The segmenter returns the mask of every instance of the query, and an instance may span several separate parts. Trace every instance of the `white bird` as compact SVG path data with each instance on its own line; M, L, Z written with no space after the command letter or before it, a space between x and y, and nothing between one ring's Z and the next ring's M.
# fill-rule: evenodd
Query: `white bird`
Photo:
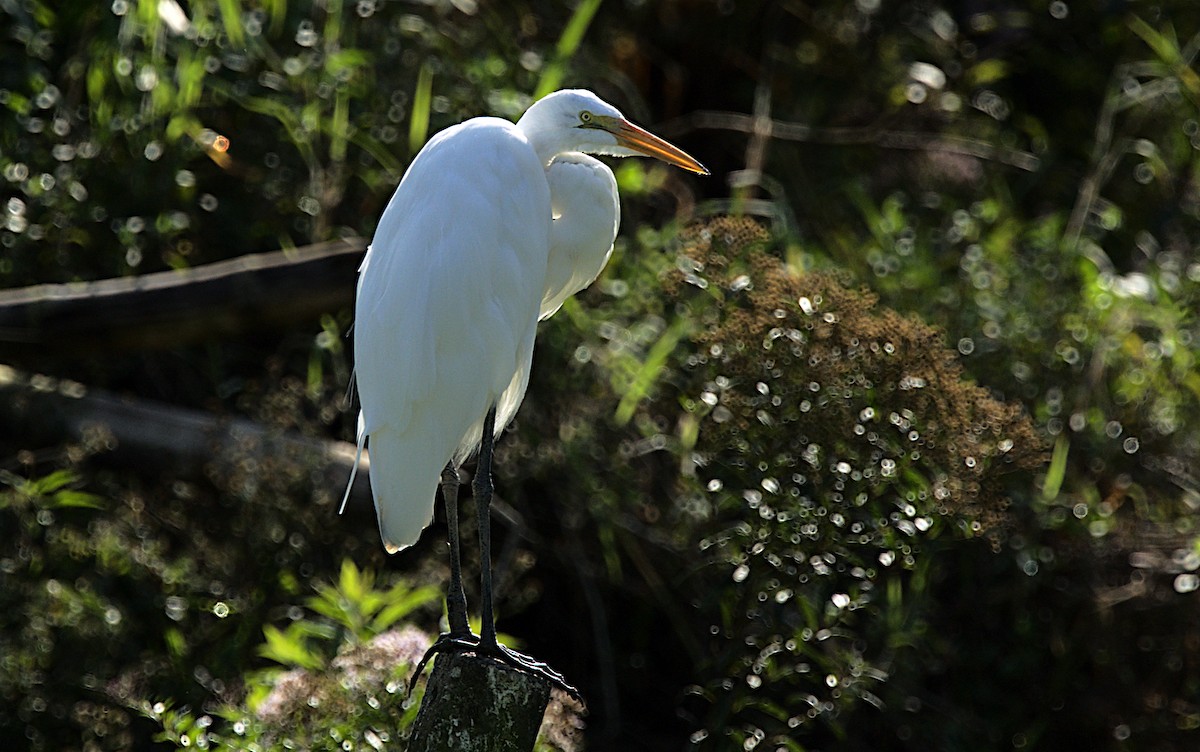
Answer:
M451 577L448 605L451 632L438 642L498 655L491 605L489 512L491 445L521 404L528 382L537 323L594 280L608 261L619 224L619 201L613 172L585 153L619 156L648 155L700 174L709 174L703 165L673 145L630 123L618 110L586 90L562 90L534 103L516 124L492 117L477 117L439 132L416 156L386 208L359 272L354 328L355 374L361 405L358 427L358 451L368 445L372 491L384 545L391 554L415 543L431 520L440 477L450 531ZM461 582L457 518L458 466L478 449L480 454L475 480L481 552L483 628L478 642L469 630Z

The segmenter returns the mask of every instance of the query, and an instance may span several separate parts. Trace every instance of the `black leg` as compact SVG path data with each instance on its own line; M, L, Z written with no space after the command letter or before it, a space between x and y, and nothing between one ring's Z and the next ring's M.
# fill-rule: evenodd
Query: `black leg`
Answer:
M463 587L460 554L460 537L458 519L458 502L459 478L457 469L449 462L441 474L441 489L447 517L451 577L447 597L447 610L450 636L458 638L469 638L473 637L469 627L466 601Z
M490 508L493 491L491 472L494 440L495 410L494 405L488 412L484 420L481 445L474 482L474 492L477 510L478 531L480 547L481 585L481 621L480 648L485 651L498 651L494 620L491 557Z
M422 658L410 680L410 690L429 659L441 651L466 651L489 657L517 669L537 675L582 701L578 691L564 680L562 676L548 666L498 643L494 619L491 559L490 508L493 491L491 475L496 411L493 405L485 416L477 469L473 483L477 512L481 569L481 635L477 638L470 632L467 623L459 560L459 538L457 520L457 504L450 501L457 498L458 484L457 473L449 465L443 473L443 495L446 500L451 552L451 582L447 600L451 632L441 636Z
M513 667L539 675L583 702L582 698L574 687L566 683L562 676L548 666L529 657L500 645L497 640L494 617L491 557L490 508L493 492L491 472L494 441L495 407L489 410L485 418L477 468L473 488L476 500L481 566L481 631L478 646L479 653L492 656Z
M460 551L460 536L458 520L458 492L460 484L457 469L449 462L441 473L441 491L446 509L450 555L451 576L447 596L447 613L449 625L449 632L441 635L427 651L417 665L409 681L409 693L429 660L440 652L474 650L477 646L477 638L470 630L462 579Z

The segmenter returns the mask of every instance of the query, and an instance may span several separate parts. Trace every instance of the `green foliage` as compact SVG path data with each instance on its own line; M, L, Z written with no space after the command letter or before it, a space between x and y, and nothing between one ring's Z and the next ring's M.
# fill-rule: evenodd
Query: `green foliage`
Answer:
M403 581L386 590L375 590L373 572L358 570L350 560L344 560L337 585L322 584L317 586L317 594L307 602L311 610L328 618L354 642L363 642L390 628L418 608L439 598L440 590L433 586L411 587Z
M258 250L271 250L338 236L369 235L392 187L428 134L486 109L508 117L523 110L539 78L561 78L580 41L596 3L584 3L559 41L526 23L516 34L493 32L511 23L511 9L467 5L346 2L207 0L182 4L152 0L120 0L114 3L31 4L38 12L7 4L0 12L15 30L2 41L5 58L20 61L0 76L0 105L13 115L0 120L0 176L12 190L0 222L0 286L92 278L184 267Z
M13 493L4 497L0 504L0 509L11 507L29 509L30 507L46 511L67 508L81 508L102 509L104 505L102 497L71 487L80 483L76 474L68 470L59 470L41 478L33 479L26 479L6 471L0 471L0 482L12 489ZM27 522L35 521L42 526L53 521L52 515L39 515L33 520L25 516Z
M180 748L218 749L294 749L335 750L394 747L414 721L422 691L408 695L409 675L433 641L428 634L414 627L397 625L400 620L438 595L431 587L412 587L402 580L384 589L376 589L374 573L358 569L350 560L344 560L337 583L322 583L307 601L308 615L295 619L283 630L267 624L258 653L280 665L275 668L247 673L242 701L224 701L208 713L197 715L187 707L175 708L171 702L142 702L141 711L163 728L158 738Z
M314 497L309 474L321 466L311 457L294 456L284 463L261 460L255 450L242 446L224 459L214 459L212 482L129 474L97 466L95 452L103 452L108 440L99 428L84 443L63 448L61 461L67 468L28 478L4 471L0 488L0 576L4 614L0 628L0 746L35 750L90 745L100 749L123 749L146 736L145 726L129 709L145 699L169 697L191 708L232 691L254 663L265 625L281 623L315 571L337 571L332 552L347 552L378 567L384 559L375 539L361 536L352 524L331 524L338 499L333 488ZM347 630L362 637L418 617L431 627L436 615L425 607L432 589L396 587L374 595L372 575L347 571L344 587L333 587L314 597L313 604L341 598L344 615L359 622L322 624L324 645ZM327 393L314 406L300 379L291 379L283 390L253 393L260 419L291 426L321 420ZM284 637L296 636L289 621L278 627Z
M932 563L923 549L949 525L970 536L988 528L1000 541L1006 508L1005 477L1019 470L1018 484L1043 463L1042 443L1019 408L1001 404L967 381L939 331L876 306L873 297L821 274L792 275L762 247L769 236L747 221L716 220L682 235L675 292L689 301L689 320L706 322L687 360L703 389L694 399L683 393L683 404L701 423L693 458L718 531L701 540L709 568L702 607L716 615L718 656L712 668L721 679L706 686L718 708L704 725L711 734L738 727L780 742L814 719L825 717L839 734L846 733L836 718L859 701L882 704L876 693L900 651L921 640L915 626Z
M583 0L576 7L558 40L553 60L548 64L542 73L533 94L535 100L561 88L568 63L579 49L588 28L601 4L601 0Z
M1004 539L1009 493L1029 496L1033 470L1045 463L1044 445L1018 407L1002 404L968 381L938 330L877 306L873 297L823 273L794 274L783 265L772 237L749 218L718 218L688 227L662 255L626 253L588 312L571 310L574 368L596 368L598 374L562 378L607 386L588 400L609 415L550 412L548 427L525 411L521 436L536 435L538 451L508 442L501 450L525 457L523 473L545 473L566 519L585 518L603 547L586 558L605 561L608 580L630 589L630 571L645 579L691 658L687 708L694 714L693 742L716 749L749 741L789 748L806 736L847 733L846 720L862 702L881 707L883 686L901 658L923 644L938 539L947 529L970 538L987 531L994 544ZM663 292L650 299L610 293L636 288L649 275ZM603 470L562 477L556 468L586 464ZM621 653L638 649L622 641Z
M967 159L931 137L915 152L773 143L766 171L801 216L805 265L849 268L889 305L944 327L967 372L998 394L1024 403L1054 452L1036 493L1019 506L1000 556L988 559L968 547L942 551L926 586L944 605L926 612L928 641L919 662L934 668L889 671L878 738L910 748L992 748L1002 746L1184 749L1197 717L1194 618L1197 483L1188 470L1200 450L1200 397L1195 376L1200 341L1197 248L1196 58L1200 43L1195 5L1172 4L1104 12L1064 3L1007 16L982 10L961 18L934 6L903 10L911 35L888 32L886 4L864 25L849 8L814 15L794 58L781 58L771 91L773 117L825 124L842 117L874 126L835 134L843 138L911 128L970 137L972 143L1020 147L1038 160L1028 175L1000 154ZM897 96L891 109L869 91L884 75L853 82L867 67L830 65L843 42L865 54L892 55ZM805 83L844 89L839 96L785 97L783 80L804 67L822 72ZM933 64L946 76L940 87L931 85L922 64Z
M0 286L134 274L350 234L367 235L406 163L431 133L480 112L515 118L537 90L588 84L691 150L730 181L690 182L652 162L614 164L623 198L623 232L603 278L543 326L529 398L498 451L503 524L497 520L502 626L586 688L598 745L713 748L852 749L1187 749L1200 720L1197 623L1200 304L1198 6L1182 0L1149 5L880 3L346 2L207 0L186 3L182 33L156 0L1 3ZM200 479L109 467L102 431L77 444L44 448L12 436L0 499L0 748L123 748L148 744L147 723L174 745L270 746L285 735L301 746L396 744L406 717L376 661L410 611L428 592L385 588L378 541L331 519L337 489L314 489L311 458L272 459L244 449L221 452ZM78 366L112 389L245 416L279 429L346 439L347 311L332 311L274 344L252 339ZM391 562L417 572L403 582L442 580L439 552ZM734 209L770 219L770 237L721 218ZM732 114L764 115L780 122L768 135ZM338 735L318 738L310 697ZM669 218L708 216L680 237ZM343 686L353 673L370 674L376 690Z
M79 489L78 475L60 470L35 481L4 473L0 497L0 603L4 610L0 622L0 709L0 726L9 729L25 727L24 744L41 749L52 736L50 719L71 710L86 728L81 739L102 748L119 748L129 743L128 721L104 712L103 704L90 701L130 655L111 646L127 632L139 630L137 609L131 609L110 585L106 575L129 571L135 551L127 550L111 528L101 525L93 537L86 534L83 526L97 518L98 511L108 505L97 496ZM82 689L86 692L73 707L62 702L64 695L76 695ZM19 743L11 737L5 744Z
M337 582L317 584L317 594L306 599L307 614L294 619L283 631L267 624L257 653L277 663L278 667L247 673L239 702L223 699L207 713L198 715L186 706L177 709L171 701L141 702L140 711L162 728L157 739L184 748L253 750L306 749L339 752L349 749L401 749L418 711L426 682L413 680L412 671L433 642L430 634L400 621L441 594L434 587L413 587L402 579L387 587L376 587L374 572L359 569L348 559L343 561ZM537 752L571 752L577 748L574 739L580 720L575 703L557 690L539 736Z

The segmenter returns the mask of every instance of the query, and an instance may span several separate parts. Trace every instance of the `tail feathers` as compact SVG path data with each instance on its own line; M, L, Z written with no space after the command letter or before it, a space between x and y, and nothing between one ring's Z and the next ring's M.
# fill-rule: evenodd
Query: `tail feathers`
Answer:
M355 480L366 442L366 436L364 418L361 410L358 417L357 434L357 447L353 465L341 506L340 505L338 515L343 513L349 498Z
M425 527L432 521L441 468L445 465L444 452L431 447L428 442L401 441L391 432L384 430L371 434L372 463L370 477L377 515L384 546L389 553L396 553L416 543Z

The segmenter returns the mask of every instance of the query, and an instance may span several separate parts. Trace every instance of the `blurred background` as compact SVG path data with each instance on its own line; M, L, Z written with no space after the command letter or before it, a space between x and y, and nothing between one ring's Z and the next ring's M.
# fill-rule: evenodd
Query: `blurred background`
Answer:
M405 702L406 674L438 628L446 573L443 514L414 549L386 557L361 477L344 516L336 514L353 456L352 313L355 271L378 218L408 163L432 133L480 113L516 119L536 97L565 86L586 86L708 165L710 179L639 160L610 160L622 191L622 233L602 278L541 326L528 398L498 447L495 529L500 631L583 689L588 711L556 699L539 743L544 750L1196 749L1200 726L1200 318L1200 9L1193 2L588 0L493 3L482 0L0 0L0 746L6 749L400 749L421 691Z

